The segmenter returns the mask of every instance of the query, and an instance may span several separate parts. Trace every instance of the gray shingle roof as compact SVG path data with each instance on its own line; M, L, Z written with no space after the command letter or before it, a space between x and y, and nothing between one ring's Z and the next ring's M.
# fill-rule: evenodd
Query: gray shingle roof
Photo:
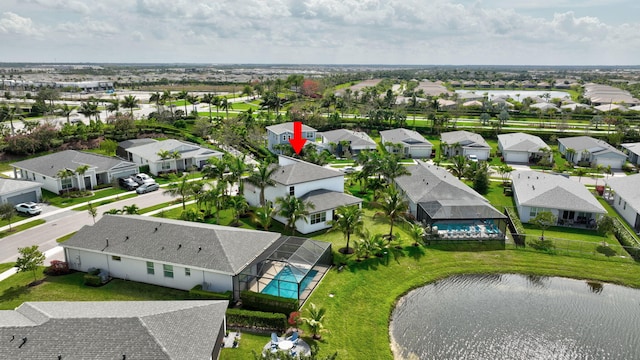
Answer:
M162 160L158 154L161 151L166 150L170 152L177 151L180 153L182 158L189 158L207 156L207 157L222 156L222 153L214 150L198 146L194 144L188 143L173 139L169 139L167 140L159 141L128 148L127 151L131 153L139 156L144 159L155 162Z
M96 173L99 173L117 169L117 168L136 167L134 163L122 160L114 157L110 157L97 154L82 152L74 150L66 150L26 160L18 162L12 164L13 167L24 169L51 177L55 177L58 171L62 169L69 169L74 170L82 165L88 165L92 168L95 168Z
M414 204L423 204L424 210L433 209L429 216L443 216L440 218L447 218L447 216L456 216L453 218L500 218L505 217L489 203L485 198L451 174L446 169L420 161L418 161L418 165L407 167L410 174L396 178L396 182Z
M112 216L106 215L93 226L85 226L63 244L63 247L86 249L119 256L126 256L214 271L235 275L241 272L244 267L280 239L281 235L277 233L159 218L120 215ZM105 247L107 238L109 246Z
M534 171L514 171L511 175L514 194L517 198L520 204L524 206L554 209L559 209L604 214L606 211L593 195L583 185L578 183L563 176L553 174Z
M293 122L285 122L287 123L283 123L269 126L266 127L267 130L272 132L276 134L281 134L286 132L290 132L292 133L294 131L293 126ZM302 124L302 131L305 132L313 132L318 130L304 124Z
M4 194L22 190L26 190L40 188L41 184L33 181L29 181L19 180L14 179L0 178L0 194Z
M432 146L433 145L422 136L422 135L415 131L407 129L401 128L396 129L381 131L380 134L384 141L392 143L403 143L413 145L421 144L428 145Z
M129 359L161 360L166 359L210 359L217 338L223 322L227 305L227 301L112 301L110 302L26 302L13 311L0 311L0 338L7 341L0 342L0 353L7 359L43 360L54 359L61 355L63 359L122 359L124 354ZM20 348L18 347L26 336L27 342ZM14 335L16 340L9 341Z
M502 147L503 151L525 151L532 153L539 152L541 148L549 149L549 146L539 137L534 135L517 132L519 133L501 134L498 135L498 140Z
M322 189L312 191L299 198L302 200L310 202L314 204L314 209L309 211L312 213L329 210L345 205L353 205L362 203L362 199L351 195L339 192Z
M319 133L329 141L337 144L341 141L349 141L351 144L351 146L372 146L373 148L377 147L375 141L367 134L363 132L355 132L351 130L345 129L338 129L330 131Z
M131 139L123 141L118 143L118 146L124 149L128 149L134 147L151 143L157 142L157 140L149 138L143 138L139 139Z
M446 132L441 134L441 141L446 143L452 145L457 143L464 147L485 148L491 148L481 135L467 131L461 130L459 131Z
M345 176L341 172L296 159L280 155L280 157L286 159L285 162L293 162L284 165L281 163L278 170L272 174L271 179L280 184L285 185L292 185L329 178Z
M626 143L621 145L624 148L628 150L628 151L637 155L640 155L640 143Z
M565 149L572 149L579 153L585 150L589 150L591 154L596 155L610 152L626 157L626 154L623 153L603 140L597 139L587 136L579 136L575 137L561 138L557 141L564 145Z
M640 213L640 174L633 175L620 177L612 177L605 181L617 195L618 195L630 206L637 212Z

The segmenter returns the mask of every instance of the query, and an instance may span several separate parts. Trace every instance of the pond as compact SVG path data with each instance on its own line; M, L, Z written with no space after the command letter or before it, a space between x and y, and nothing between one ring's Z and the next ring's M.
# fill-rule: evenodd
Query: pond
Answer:
M454 276L425 286L410 292L399 301L392 315L390 332L395 358L404 359L627 359L640 357L640 291L615 285L572 279L507 274L503 275L476 275Z
M507 95L512 98L521 101L528 97L539 97L546 93L550 93L550 99L557 98L570 98L570 94L566 92L561 91L557 91L531 90L486 90L478 89L476 90L455 90L456 93L474 93L479 95L483 95L486 93L489 98L492 98L498 96L503 96Z

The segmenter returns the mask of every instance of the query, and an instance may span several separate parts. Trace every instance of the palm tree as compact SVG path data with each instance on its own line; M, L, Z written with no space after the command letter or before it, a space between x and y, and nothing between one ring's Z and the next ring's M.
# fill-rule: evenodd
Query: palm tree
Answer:
M84 174L89 170L90 166L85 164L86 165L81 165L76 168L75 172L78 176L78 181L79 187L82 191L87 189L84 189Z
M232 225L235 226L239 225L239 219L241 214L245 213L249 206L246 200L243 196L230 196L227 203L231 209L233 214L234 222Z
M209 110L209 120L212 121L212 113L211 106L214 100L214 95L210 93L207 93L203 95L201 101L204 103L208 104Z
M341 206L336 209L335 214L335 220L332 220L327 223L333 227L329 231L339 230L343 233L346 239L346 247L338 250L344 254L352 254L354 250L349 247L351 234L361 232L364 224L363 217L364 214L358 205L353 205L349 206Z
M87 101L83 102L82 102L79 109L76 111L81 114L82 114L88 118L90 121L92 116L97 116L99 113L98 107L97 103L94 102L90 100Z
M108 112L115 113L116 113L119 111L120 107L120 101L119 103L116 99L115 101L109 101L109 103L106 108Z
M163 193L175 197L179 196L181 198L182 206L183 210L186 209L186 200L192 193L192 189L191 184L186 180L188 180L186 175L179 179L176 175L171 175L170 178L172 183L169 186Z
M410 174L406 167L399 162L397 157L393 155L388 155L382 158L381 171L382 175L386 178L389 183L392 183L394 179L401 176Z
M271 202L267 202L267 203L260 207L255 210L252 218L253 222L260 226L263 230L267 231L271 225L274 215L276 215L276 210L271 204Z
M177 99L184 100L184 111L185 117L187 114L187 98L189 95L188 91L182 90L176 96Z
M197 112L196 107L197 102L198 104L199 97L196 95L189 95L184 99L187 101L192 105L192 112ZM186 107L186 102L185 105Z
M425 228L419 223L415 222L411 222L409 231L411 236L414 241L414 246L418 246L420 242L424 239L425 232Z
M226 112L226 118L228 121L229 117L229 109L231 109L233 107L231 101L230 103L226 97L225 97L221 99L220 107L222 107Z
M159 114L160 111L159 107L163 95L158 92L155 92L151 94L149 100L150 102L154 102L156 105L156 110Z
M74 175L74 171L70 169L66 168L65 169L61 169L57 172L56 177L58 177L62 181L67 179L73 176ZM67 187L67 192L68 194L71 187Z
M175 97L171 92L170 90L165 90L162 94L160 98L160 101L164 103L169 102L170 112L171 110L171 116L173 120L175 117L174 115L173 104L171 104L171 101L175 99Z
M245 162L246 155L243 154L240 158L240 156L235 157L231 155L227 160L228 168L231 173L232 181L238 181L238 193L243 195L244 191L244 180L242 176L245 171L249 170L249 166Z
M130 114L132 119L134 118L133 113L133 108L137 107L139 101L135 96L131 95L126 95L121 102L121 105L126 108L130 108Z
M394 184L390 184L382 193L382 201L374 204L374 205L382 210L373 216L383 216L387 217L390 223L390 230L388 236L390 242L393 238L393 226L399 219L408 217L409 204L403 197Z
M275 186L275 181L271 179L272 175L276 172L279 167L278 165L272 165L265 161L258 164L257 171L252 172L250 176L245 180L249 183L260 188L260 205L263 206L265 205L265 188L269 186Z
M122 211L123 214L135 215L139 214L139 207L135 204L131 204L133 205L127 205L123 206Z
M324 328L323 322L326 312L326 308L318 308L314 303L310 303L310 306L308 310L309 316L307 317L302 317L301 320L305 322L310 328L314 339L318 340L321 339L321 335L319 334Z
M287 221L287 222L285 227L291 231L291 235L294 235L296 230L296 221L302 220L308 222L309 209L314 209L315 205L312 203L303 201L293 195L287 195L289 196L276 198L276 203L278 206L278 215L284 217Z
M163 170L170 168L165 166L166 164L166 160L168 160L172 156L170 151L168 150L161 150L156 153L163 163L162 168L162 172Z
M457 155L452 158L453 163L447 167L450 172L459 179L460 179L464 176L466 169L467 165L467 158L462 155Z
M16 104L12 107L3 107L4 119L2 120L9 120L11 129L11 134L14 135L15 131L13 121L16 120L23 120L24 118L22 114L22 109Z
M70 124L70 116L73 111L76 108L72 106L69 106L69 105L65 103L61 105L58 105L58 109L61 116L65 117L67 121L67 124Z

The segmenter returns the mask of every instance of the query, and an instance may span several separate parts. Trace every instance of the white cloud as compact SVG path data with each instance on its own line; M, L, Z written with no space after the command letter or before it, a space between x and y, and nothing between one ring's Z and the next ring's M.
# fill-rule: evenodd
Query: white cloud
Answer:
M18 15L12 12L4 12L0 21L0 34L4 33L7 34L17 34L38 37L42 34L34 25L33 22L30 18L26 18Z

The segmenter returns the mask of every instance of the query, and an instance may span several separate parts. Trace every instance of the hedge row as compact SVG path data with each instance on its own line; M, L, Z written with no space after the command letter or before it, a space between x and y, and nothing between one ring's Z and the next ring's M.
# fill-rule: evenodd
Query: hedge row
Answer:
M220 300L225 300L232 301L232 291L227 291L223 293L214 292L208 291L202 289L202 285L197 285L189 291L190 297L195 298L201 299Z
M505 207L507 214L511 219L515 228L517 234L525 234L525 230L519 218L515 208L511 207Z
M621 245L625 247L627 251L636 261L640 261L640 250L636 241L632 234L631 235L625 226L622 223L616 219L614 219L614 227L613 231L614 235Z
M297 299L292 299L280 297L248 291L242 291L241 296L243 307L254 310L273 312L285 314L289 314L299 309L299 303Z
M226 312L227 327L235 327L250 328L281 333L285 331L287 326L287 316L281 313L275 313L245 310L241 309L228 309Z
M98 287L103 285L100 276L96 275L89 274L85 274L84 277L84 284L88 286Z

